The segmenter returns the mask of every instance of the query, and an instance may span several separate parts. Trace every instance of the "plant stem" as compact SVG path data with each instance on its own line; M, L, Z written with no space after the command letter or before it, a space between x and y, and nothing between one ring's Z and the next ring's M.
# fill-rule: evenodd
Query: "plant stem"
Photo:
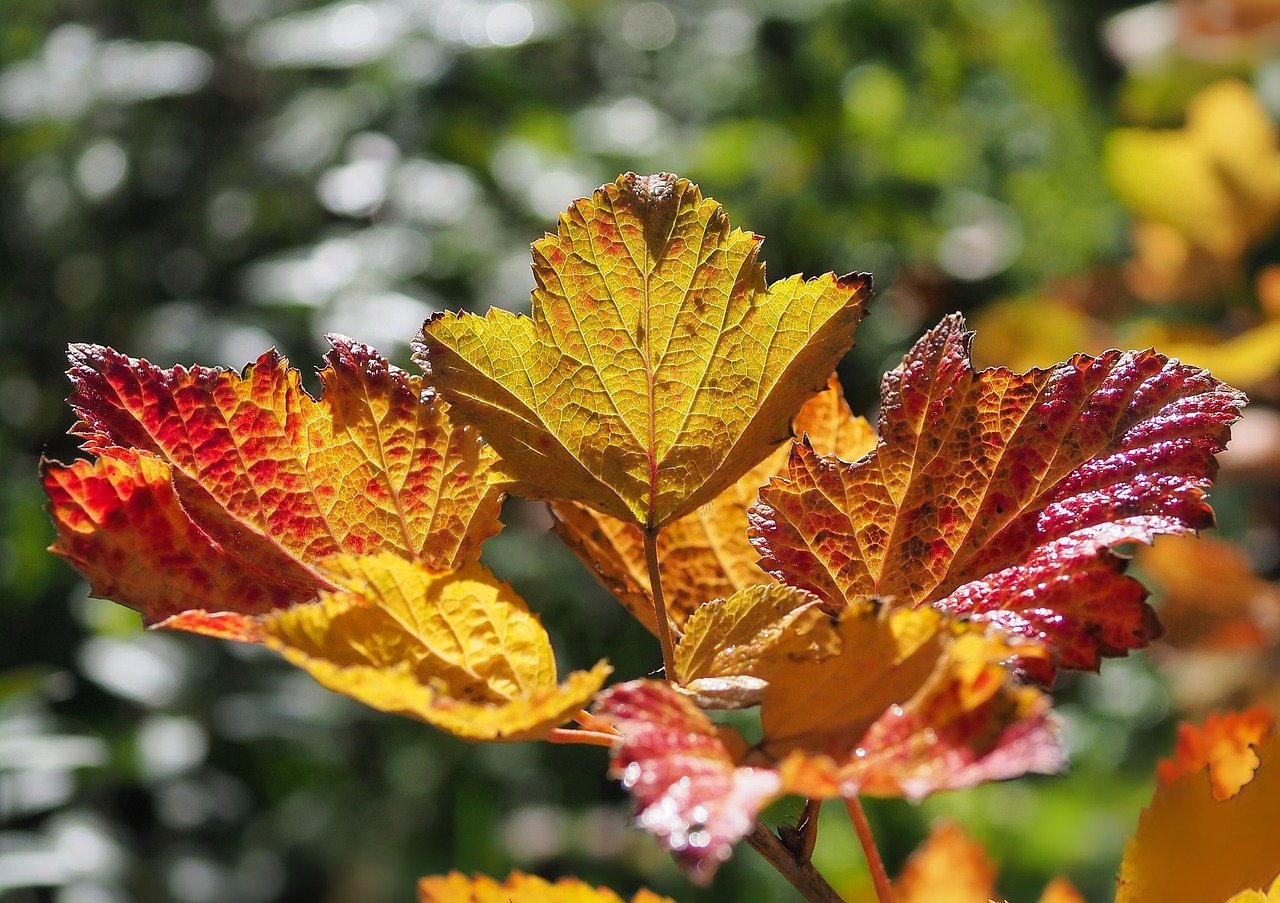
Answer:
M580 727L588 731L608 734L615 737L622 735L614 725L584 710L580 710L573 717Z
M547 738L549 742L561 744L581 744L612 747L616 741L618 735L591 730L581 730L566 728L556 728L551 731Z
M675 679L674 664L674 648L671 630L662 590L656 543L658 530L643 529L644 543L649 579L658 635L661 646L665 674L668 680Z
M747 837L748 843L767 861L810 903L842 903L842 899L819 872L810 863L799 861L778 836L762 822L757 821L754 830Z
M844 800L851 820L862 846L869 868L878 900L882 903L893 903L893 891L870 826L859 798L855 796Z

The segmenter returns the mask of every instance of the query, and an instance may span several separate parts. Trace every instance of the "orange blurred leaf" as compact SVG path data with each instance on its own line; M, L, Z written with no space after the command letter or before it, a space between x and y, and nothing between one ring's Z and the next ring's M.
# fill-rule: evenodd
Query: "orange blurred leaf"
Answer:
M1280 735L1275 735L1257 752L1261 763L1251 779L1237 794L1222 802L1215 798L1209 775L1203 771L1182 776L1156 789L1152 802L1141 815L1135 836L1127 844L1120 874L1116 903L1167 903L1172 900L1222 901L1239 892L1269 886L1280 872L1280 848L1275 835L1276 813L1280 811Z
M1140 584L1122 575L1124 562L1109 551L1113 545L1208 527L1213 517L1204 495L1244 396L1205 373L1150 352L1109 352L1096 358L1081 355L1050 369L1017 374L1003 368L973 371L963 320L955 314L922 338L884 382L879 446L854 465L821 456L804 444L793 447L787 479L774 479L750 513L753 542L762 554L762 567L784 582L813 592L834 607L868 597L890 598L898 606L932 605L940 610L975 617L1054 648L1063 667L1096 668L1101 655L1117 655L1146 643L1159 629Z
M477 557L481 542L500 528L501 486L490 477L495 456L469 428L451 425L441 400L426 397L422 381L390 365L370 347L335 336L320 377L325 389L318 401L303 391L300 373L271 351L240 373L200 367L164 370L98 346L72 346L72 404L80 419L74 430L97 460L44 465L44 479L59 536L52 548L86 573L95 592L141 610L145 622L220 634L253 632L247 617L311 598L334 585L321 563L334 554L388 551L444 570Z
M579 710L601 686L611 669L603 661L589 672L575 672L557 686L555 662L547 633L513 590L475 562L453 572L437 573L422 565L385 552L375 556L341 556L325 563L342 590L322 593L320 600L272 613L262 619L264 642L325 686L380 710L414 717L468 739L512 741L544 737Z
M722 208L686 180L667 174L645 177L628 174L574 204L560 218L558 232L535 243L532 319L493 309L486 316L443 314L426 323L415 352L462 421L475 425L497 449L519 492L541 498L574 500L626 522L654 530L712 500L767 456L787 434L787 425L806 398L819 388L849 345L871 290L867 275L792 277L766 287L758 236L730 228Z
M592 887L574 878L562 878L553 883L537 877L514 872L501 884L481 874L472 879L454 871L448 875L421 878L419 884L419 903L623 903L623 899L609 889ZM630 903L675 903L670 899L642 889L632 897Z
M680 629L699 605L771 579L757 564L759 554L747 539L747 513L762 486L785 471L790 442L786 442L709 503L665 526L656 540L666 604L671 621ZM644 548L644 538L640 528L570 501L551 503L559 536L636 618L653 631L654 619ZM870 424L850 411L836 374L831 374L825 390L806 401L791 424L794 437L808 437L817 449L852 462L875 447L875 434Z
M1160 784L1166 786L1180 777L1199 772L1207 767L1214 796L1218 801L1230 798L1252 779L1259 762L1255 749L1262 746L1274 730L1274 715L1265 706L1256 706L1245 711L1210 715L1200 727L1181 723L1174 755L1158 762L1156 774Z

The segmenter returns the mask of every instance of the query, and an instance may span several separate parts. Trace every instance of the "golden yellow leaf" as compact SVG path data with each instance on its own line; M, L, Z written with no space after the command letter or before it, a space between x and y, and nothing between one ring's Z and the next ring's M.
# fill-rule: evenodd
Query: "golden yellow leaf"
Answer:
M867 275L791 277L766 287L758 236L731 228L723 209L686 180L667 174L645 177L628 174L574 204L560 217L558 231L533 245L535 287L531 319L494 309L485 316L444 314L426 323L415 352L461 421L475 425L497 450L518 491L537 497L580 501L599 511L652 530L707 503L763 459L787 434L787 423L849 347L871 289Z
M1261 323L1234 335L1224 337L1214 333L1192 334L1153 322L1132 336L1136 344L1150 345L1167 356L1177 358L1187 364L1209 370L1219 379L1247 390L1280 373L1280 319Z
M1117 903L1167 903L1173 901L1216 903L1242 891L1268 886L1280 872L1280 847L1275 838L1276 813L1280 811L1280 735L1274 735L1258 754L1261 763L1251 780L1232 798L1219 802L1214 796L1208 774L1204 771L1186 775L1165 786L1158 787L1150 805L1141 815L1135 836L1128 842L1120 872Z
M477 562L454 572L439 573L386 552L375 556L340 556L325 563L326 569L345 589L321 595L320 601L275 612L263 618L265 642L325 686L381 710L414 717L469 739L513 741L543 737L578 711L601 686L610 669L604 661L588 672L575 672L557 686L555 665L547 633L509 586L497 580Z
M756 500L760 488L773 477L785 473L790 444L789 440L710 502L665 526L657 538L657 548L668 614L677 628L683 628L688 617L703 603L773 579L757 566L759 554L746 538L747 511ZM636 618L654 631L654 619L642 532L638 527L572 502L551 503L559 536ZM807 437L815 449L853 462L876 447L875 429L863 418L852 414L835 373L831 374L825 390L807 401L792 422L792 434L798 438Z
M502 884L481 874L472 879L454 871L448 875L422 878L419 883L419 903L623 903L622 899L610 889L592 887L574 878L564 878L552 883L538 877L514 872ZM675 903L670 899L642 889L632 898L631 903Z
M1233 896L1225 903L1280 903L1280 877L1272 883L1269 891L1255 890L1247 890Z
M1259 762L1255 749L1263 745L1273 730L1274 716L1265 706L1256 706L1244 711L1209 715L1202 725L1180 724L1177 744L1173 755L1157 763L1157 779L1162 784L1167 784L1186 774L1195 774L1207 768L1215 799L1226 800L1251 781Z
M716 600L700 607L687 622L684 635L675 650L675 678L702 708L742 708L760 703L760 695L778 666L785 661L818 660L839 650L839 638L833 626L834 621L813 594L780 584L763 584L744 589L725 599Z
M1184 129L1160 131L1136 128L1118 129L1108 137L1105 162L1112 185L1125 203L1140 216L1169 224L1221 258L1236 258L1273 226L1280 209L1280 154L1275 123L1247 85L1230 79L1210 86L1195 96L1189 104Z

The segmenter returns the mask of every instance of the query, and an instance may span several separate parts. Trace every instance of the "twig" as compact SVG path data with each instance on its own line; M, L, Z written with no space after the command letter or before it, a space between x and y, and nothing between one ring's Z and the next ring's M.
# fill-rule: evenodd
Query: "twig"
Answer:
M674 663L674 648L671 630L662 590L656 542L657 530L644 529L643 534L649 579L658 635L661 646L665 674L668 680L675 680Z
M877 896L880 903L893 903L893 891L870 826L859 798L855 796L845 799L846 807L864 852Z
M819 872L810 863L799 861L776 834L758 820L754 829L747 837L748 843L767 861L810 903L843 903L842 899Z

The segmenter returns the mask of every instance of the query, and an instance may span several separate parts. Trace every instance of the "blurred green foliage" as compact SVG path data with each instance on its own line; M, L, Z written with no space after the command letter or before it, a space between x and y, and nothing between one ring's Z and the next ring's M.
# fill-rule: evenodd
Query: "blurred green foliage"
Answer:
M881 293L842 372L855 406L871 412L879 375L940 313L984 304L1123 257L1127 219L1104 183L1100 151L1118 96L1130 118L1160 122L1223 65L1187 64L1167 78L1129 78L1101 52L1097 30L1116 3L1036 0L748 0L594 3L581 0L371 0L367 2L6 0L0 19L0 736L0 899L14 902L409 900L416 876L448 870L570 872L625 892L643 883L684 900L789 900L785 884L744 850L707 892L692 890L648 838L627 828L627 801L605 775L601 750L531 745L471 747L422 726L363 710L262 653L191 636L143 634L132 612L88 598L75 573L44 551L52 537L35 477L38 456L74 457L62 372L67 341L95 341L164 364L198 362L240 367L274 344L310 373L331 330L369 342L407 366L407 344L428 314L447 307L528 309L528 246L569 202L622 171L679 171L725 205L735 223L762 234L771 273L873 270ZM916 846L934 815L949 814L990 845L1004 865L1002 892L1029 900L1050 876L1066 872L1094 899L1107 899L1123 842L1148 794L1152 764L1171 736L1167 693L1141 657L1068 684L1060 698L1075 765L1067 778L1022 781L936 798L919 809L894 801L870 806L892 868ZM657 646L549 535L541 508L513 501L485 559L543 615L565 669L610 657L621 680L657 667ZM843 887L866 884L854 837L835 811L825 813L818 862Z

